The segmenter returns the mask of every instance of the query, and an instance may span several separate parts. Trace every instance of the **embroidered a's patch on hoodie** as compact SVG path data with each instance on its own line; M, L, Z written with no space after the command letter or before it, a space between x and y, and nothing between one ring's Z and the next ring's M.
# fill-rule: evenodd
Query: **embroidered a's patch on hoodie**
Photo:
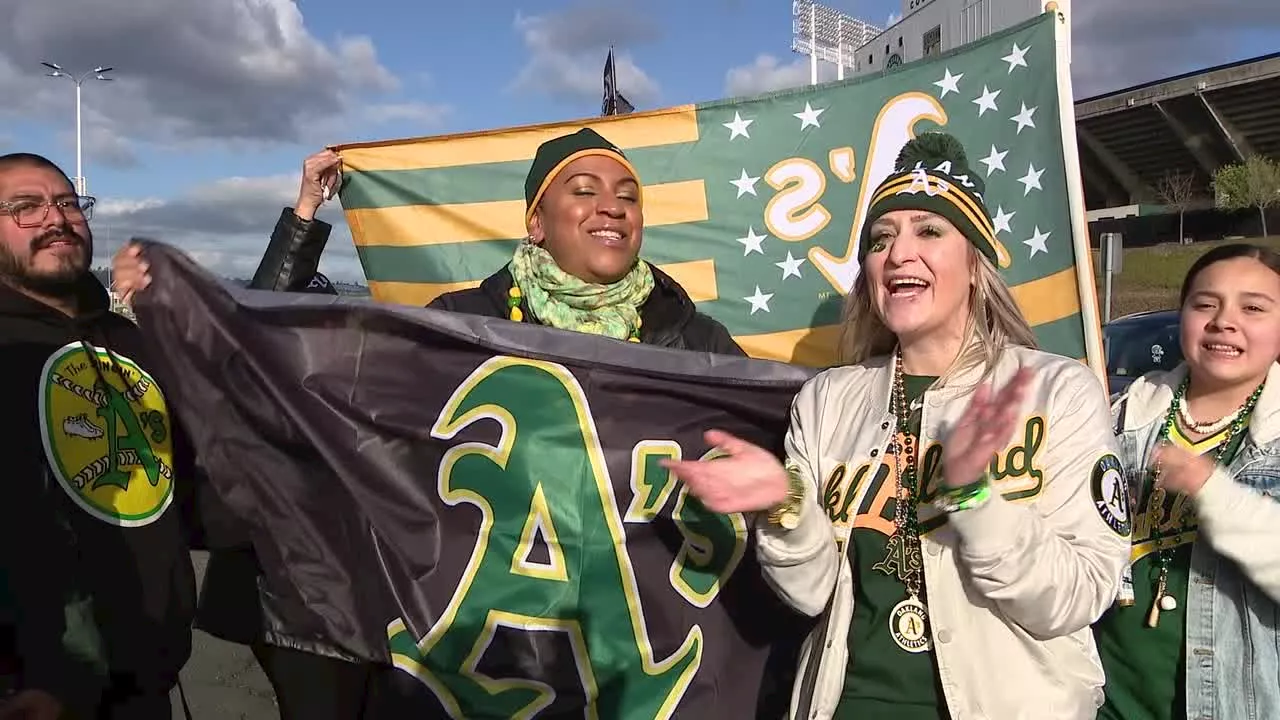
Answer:
M1131 534L1131 519L1128 490L1122 464L1114 454L1106 454L1098 459L1093 468L1091 476L1091 494L1098 514L1116 534L1127 537Z

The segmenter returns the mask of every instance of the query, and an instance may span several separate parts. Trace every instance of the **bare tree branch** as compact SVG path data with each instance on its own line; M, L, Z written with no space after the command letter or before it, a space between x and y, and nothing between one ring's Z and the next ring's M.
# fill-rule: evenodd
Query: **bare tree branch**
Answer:
M1193 174L1179 170L1177 171L1166 171L1157 182L1154 189L1159 199L1169 208L1177 212L1179 220L1178 235L1178 243L1184 242L1184 216L1187 209L1191 206L1196 194L1196 182Z
M1190 206L1196 195L1196 185L1195 176L1191 173L1179 171L1166 171L1162 177L1158 180L1154 189L1161 202L1171 209L1180 213L1186 211Z

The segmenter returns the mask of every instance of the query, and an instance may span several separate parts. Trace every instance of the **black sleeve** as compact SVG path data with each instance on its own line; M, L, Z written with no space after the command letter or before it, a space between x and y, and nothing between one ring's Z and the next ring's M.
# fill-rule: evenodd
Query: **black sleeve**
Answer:
M316 273L320 259L332 229L331 225L317 219L306 221L299 219L292 208L284 208L272 232L267 248L249 287L258 290L285 291L301 291Z
M445 293L437 297L425 306L428 309L434 309L450 311L456 311L454 307L453 298L454 293Z
M506 308L487 295L482 288L471 288L442 294L428 304L425 308L454 312L462 314L506 318Z
M710 352L720 354L746 357L747 353L735 342L727 329L722 324L708 316L698 313L690 324L691 336L688 342L690 349Z

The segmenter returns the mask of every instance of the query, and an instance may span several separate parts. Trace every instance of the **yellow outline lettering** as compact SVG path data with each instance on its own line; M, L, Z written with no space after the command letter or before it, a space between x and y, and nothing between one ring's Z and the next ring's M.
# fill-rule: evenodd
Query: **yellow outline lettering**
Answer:
M447 505L469 504L480 510L481 522L467 567L443 614L417 643L406 643L407 625L398 619L387 626L394 664L426 684L453 718L492 716L530 718L555 700L548 685L526 678L492 678L477 668L498 627L565 633L573 646L589 718L598 717L599 707L627 709L638 717L670 718L702 663L703 630L694 624L677 650L658 660L649 637L634 570L626 550L626 536L595 423L582 387L567 368L550 362L495 356L478 367L453 393L432 429L432 436L447 441L481 420L493 420L501 429L496 444L462 442L445 452L438 470L437 491ZM535 476L546 486L545 512L563 550L566 578L549 593L548 580L511 573L507 562L531 511L511 507ZM608 674L617 680L598 688L590 659L593 643L607 648L614 658ZM563 453L580 453L573 461L589 468L591 482L563 470L570 465ZM609 541L583 542L585 536L600 537L597 529L582 527L597 522ZM609 615L625 616L631 638L620 645L627 635ZM522 603L537 608L537 615L514 608ZM594 622L582 626L576 618L589 614Z
M512 557L511 572L517 574L535 578L564 582L568 580L564 556L545 496L542 483L538 483L535 488L530 510L516 550ZM535 541L540 535L548 551L548 560L545 564L528 560Z
M797 242L807 240L822 231L832 219L831 213L820 203L826 188L826 175L816 163L804 158L788 158L776 163L765 172L763 179L778 192L767 202L763 219L770 233L786 241Z
M630 482L633 495L623 518L626 523L651 523L666 504L677 483L671 472L657 464L656 460L663 459L681 460L682 456L681 446L669 440L642 440L635 445L632 451ZM661 483L656 482L656 478L661 478Z

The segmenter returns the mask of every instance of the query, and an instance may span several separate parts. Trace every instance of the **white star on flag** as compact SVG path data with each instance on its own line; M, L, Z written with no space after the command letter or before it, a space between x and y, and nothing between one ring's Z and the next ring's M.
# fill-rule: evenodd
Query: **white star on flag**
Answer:
M1015 43L1014 43L1010 54L1000 59L1009 64L1008 72L1011 74L1014 68L1018 66L1024 67L1028 67L1024 57L1031 47L1021 48Z
M1031 248L1030 254L1029 258L1034 258L1037 252L1048 253L1046 242L1052 232L1041 232L1040 228L1036 226L1032 237L1022 242Z
M748 233L745 237L737 238L736 241L744 245L744 258L753 252L763 254L762 244L763 240L767 238L767 235L756 235L753 227L749 227Z
M979 106L979 116L985 115L986 110L999 111L995 101L1001 92L1000 90L990 91L986 85L984 85L983 92L981 96L972 101Z
M771 312L768 304L775 294L771 293L762 293L761 288L756 284L754 295L742 298L751 304L750 314L753 315L758 311Z
M1020 112L1015 116L1009 119L1018 124L1016 134L1020 134L1025 127L1036 127L1033 118L1036 107L1029 108L1022 102Z
M1012 212L1006 212L1002 206L998 206L996 216L992 219L994 227L997 233L1002 231L1008 233L1012 232L1010 222L1016 214L1016 211Z
M751 119L743 119L738 112L735 112L733 121L721 124L725 127L730 130L731 134L729 139L732 140L739 136L750 138L747 128L755 120Z
M739 179L729 181L738 189L737 198L741 198L745 194L757 195L754 185L761 178L757 177L750 177L744 168Z
M1029 168L1027 174L1018 180L1024 185L1024 197L1028 195L1031 189L1042 190L1040 179L1044 171L1043 169L1039 170L1035 169L1033 164L1029 164Z
M774 264L783 271L782 279L784 280L793 275L798 278L802 278L799 269L801 264L805 262L804 258L794 258L789 250L785 260Z
M824 108L815 109L811 107L810 103L806 102L804 111L792 115L801 120L802 124L800 129L803 130L810 126L821 128L817 117L826 110Z
M958 93L958 81L963 78L964 73L953 75L947 67L943 78L933 84L941 89L940 99L945 98L950 92Z
M992 144L990 154L986 157L979 161L987 166L987 172L988 178L996 170L1005 171L1006 169L1003 162L1009 151L1010 150L1000 151Z

